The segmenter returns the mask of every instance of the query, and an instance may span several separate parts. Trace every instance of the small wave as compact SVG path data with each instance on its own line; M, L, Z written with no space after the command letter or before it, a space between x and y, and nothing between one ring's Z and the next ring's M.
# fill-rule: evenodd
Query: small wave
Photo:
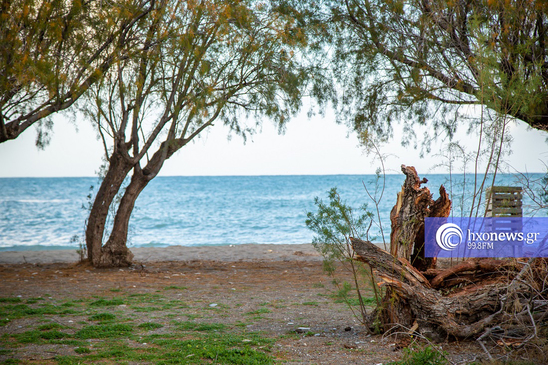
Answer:
M70 202L70 200L68 199L52 199L48 200L38 199L21 199L19 200L12 200L13 202L26 203L32 204L51 203L63 203Z

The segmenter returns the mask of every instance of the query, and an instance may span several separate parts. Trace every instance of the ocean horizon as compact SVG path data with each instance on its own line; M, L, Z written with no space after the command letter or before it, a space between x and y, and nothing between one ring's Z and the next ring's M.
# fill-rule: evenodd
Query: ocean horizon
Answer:
M210 176L160 176L150 182L138 199L130 222L129 247L206 246L249 244L296 244L311 243L314 235L305 225L307 212L316 212L315 197L326 201L328 191L336 186L342 199L356 209L367 202L369 211L375 212L376 208L365 190L364 185L374 194L376 175L341 175L254 175ZM88 195L93 195L99 184L98 177L0 177L0 251L26 251L60 249L77 249L82 242L90 201ZM437 199L439 185L444 184L454 203L453 216L468 209L472 181L469 174L422 174L430 181L426 185ZM388 239L390 232L389 214L396 201L396 195L405 179L403 174L384 175L385 190L379 208L385 238ZM498 174L497 185L520 185L513 174ZM373 225L368 238L377 242L383 241L380 229ZM524 196L525 212L532 203ZM527 174L533 179L540 179L544 174Z

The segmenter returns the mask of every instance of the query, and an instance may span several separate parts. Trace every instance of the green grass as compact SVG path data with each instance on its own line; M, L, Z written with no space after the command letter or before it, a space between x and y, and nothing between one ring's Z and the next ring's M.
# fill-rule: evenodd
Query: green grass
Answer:
M246 315L257 315L271 313L272 311L266 308L259 308L258 310L247 312Z
M149 322L144 322L146 323L142 323L137 327L139 328L147 330L152 330L160 328L164 327L163 326L162 324Z
M198 331L202 332L219 331L223 330L227 327L225 325L217 323L197 323L189 321L182 322L174 322L178 330L191 331Z
M0 297L0 303L18 303L22 302L21 298L15 297Z
M448 363L447 359L445 357L446 354L440 351L435 349L431 346L424 347L406 348L404 351L404 355L402 360L400 361L389 363L389 365L444 365Z
M114 314L110 313L98 313L93 315L88 318L91 321L112 321L116 319L116 317Z
M31 343L38 344L48 342L43 340L53 340L62 339L70 336L66 333L55 330L49 331L32 330L21 333L11 335L11 338L20 343L25 344Z
M159 307L153 307L155 306L149 307L140 307L132 306L131 308L136 312L149 312L160 311L163 309Z
M47 315L53 315L74 314L78 313L77 311L65 308L60 306L56 306L48 303L49 304L41 304L37 307L32 307L26 304L6 305L0 307L0 318L9 318L10 320L17 319L25 317L42 316Z
M18 298L3 298L0 302L0 324L23 318L27 320L26 331L14 334L3 334L0 339L3 345L0 355L15 357L30 344L67 346L74 349L74 356L58 356L49 362L60 364L128 363L173 364L274 364L275 360L269 352L275 341L246 331L246 323L240 322L231 324L219 323L197 323L191 319L207 317L211 310L192 302L193 307L178 300L170 300L156 293L132 294L122 293L116 297L75 298L70 301L53 299L43 303L38 297L25 300ZM262 307L255 313L270 313L269 309ZM173 321L175 311L177 317L189 319L185 321ZM122 312L112 306L127 305ZM164 290L182 290L182 287L168 287ZM20 363L9 360L0 363ZM150 316L145 312L154 312Z
M45 331L55 329L62 329L66 327L56 322L51 322L46 324L45 324L38 327L38 330L43 331Z
M99 307L114 306L121 305L125 304L123 300L119 298L109 299L102 299L104 298L97 300L88 304L91 306Z
M189 288L183 286L179 286L171 285L172 286L167 286L163 289L166 290L185 290Z
M80 330L75 334L75 338L84 339L95 339L118 338L132 335L133 326L126 324L99 324L97 325L90 325L86 326Z

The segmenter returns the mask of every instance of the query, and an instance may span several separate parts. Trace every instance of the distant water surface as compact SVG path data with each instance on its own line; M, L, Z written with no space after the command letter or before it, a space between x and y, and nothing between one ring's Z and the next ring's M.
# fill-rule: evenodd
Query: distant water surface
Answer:
M367 202L371 211L375 209L364 189L364 184L374 193L375 175L342 175L308 176L258 176L158 177L148 185L137 201L130 225L130 247L160 247L174 245L221 245L255 243L290 244L311 243L314 234L306 228L305 221L307 211L315 211L314 198L319 197L325 201L330 188L337 187L341 197L355 208ZM98 186L98 178L0 178L0 251L11 250L30 250L76 248L78 244L70 239L74 236L83 237L90 186ZM404 180L404 175L386 175L384 198L379 207L387 240L390 228L389 214ZM427 185L437 198L440 183L446 184L449 191L449 177L445 175L423 175L430 180ZM462 188L457 186L463 175L452 175L454 196L462 196ZM498 185L516 185L512 175L500 175ZM370 233L381 242L380 231L374 227ZM465 187L465 198L469 198L471 194ZM534 174L532 178L540 178L541 174Z

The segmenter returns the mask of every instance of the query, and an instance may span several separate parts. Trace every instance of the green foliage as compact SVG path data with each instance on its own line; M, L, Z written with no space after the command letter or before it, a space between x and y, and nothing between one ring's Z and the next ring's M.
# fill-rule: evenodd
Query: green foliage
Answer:
M342 298L354 312L355 316L365 324L367 320L365 304L362 293L364 288L369 285L376 288L369 270L363 263L354 260L355 256L351 243L350 237L367 239L369 229L372 223L373 214L367 211L367 204L360 208L361 214L356 217L353 209L341 199L336 188L332 188L329 193L329 203L325 203L318 198L314 198L318 210L316 214L311 212L307 213L306 226L317 234L313 239L313 245L324 257L323 266L325 271L331 275L334 275L338 265L341 265L353 275L354 287L345 281L342 285L336 278L333 282L338 288L338 297ZM354 311L354 307L350 300L349 293L352 289L357 295L359 315Z
M436 349L431 346L427 346L422 348L414 347L416 348L406 348L404 351L404 358L400 361L389 363L392 365L444 365L449 363L446 358L446 354Z
M346 2L324 1L328 12L318 13L330 27L326 41L334 45L333 58L333 71L341 86L343 95L339 99L339 117L360 133L364 141L373 140L377 142L387 141L393 135L393 124L399 120L403 125L403 143L422 143L428 151L430 141L442 135L452 138L458 126L472 127L480 123L477 119L465 118L459 113L462 106L481 104L501 115L507 115L523 120L533 128L548 131L548 87L544 63L548 51L545 33L537 31L547 26L548 7L537 2L511 2L500 0L470 3L464 8L456 7L454 1L446 0L426 5L418 0L405 2L374 0L355 0ZM425 136L416 135L417 130L424 130Z
M49 141L49 134L53 124L51 116L55 112L69 108L88 88L100 79L102 74L112 66L119 55L120 47L134 37L135 27L137 18L142 17L148 12L149 2L131 1L98 2L80 1L67 2L52 0L43 1L25 0L4 1L0 6L0 68L3 72L0 76L0 143L15 138L33 124L38 127L36 143L38 147L44 147Z
M20 303L22 301L21 298L15 297L2 297L4 298L0 298L0 303Z
M328 195L329 201L328 205L316 197L315 202L318 209L317 213L308 212L306 223L307 227L316 233L313 242L314 247L322 254L328 263L325 267L327 271L334 270L329 266L335 261L346 261L353 258L354 253L351 249L350 237L360 238L361 237L366 238L371 225L372 213L367 211L367 205L364 205L360 208L361 214L355 218L354 209L341 200L336 188L332 188Z

